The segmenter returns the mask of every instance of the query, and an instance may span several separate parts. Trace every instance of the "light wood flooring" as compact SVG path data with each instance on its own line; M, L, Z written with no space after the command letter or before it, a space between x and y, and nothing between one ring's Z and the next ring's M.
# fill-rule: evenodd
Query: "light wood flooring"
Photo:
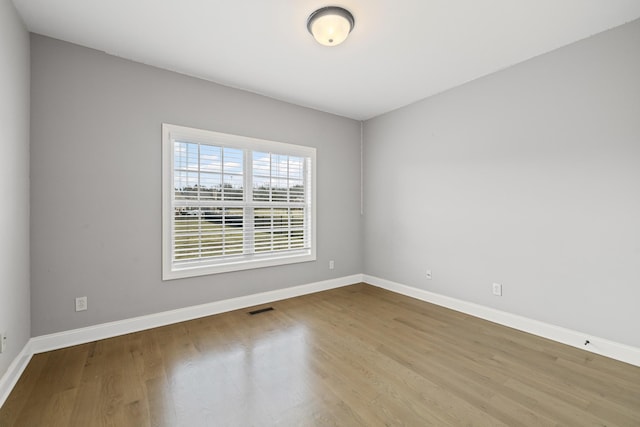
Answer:
M423 426L640 426L640 368L635 367L364 284L360 284L272 303L273 310L252 316L241 310L41 354L35 355L0 412L0 426L190 426L304 426L321 425L366 426L400 425Z

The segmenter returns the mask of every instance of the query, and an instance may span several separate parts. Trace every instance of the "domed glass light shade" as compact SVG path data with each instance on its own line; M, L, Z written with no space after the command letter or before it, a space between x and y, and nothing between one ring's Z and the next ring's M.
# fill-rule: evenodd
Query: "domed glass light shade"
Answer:
M327 46L334 46L338 45L344 41L352 30L355 22L352 14L344 8L333 6L329 6L317 10L310 15L307 22L308 31L311 33L318 43Z

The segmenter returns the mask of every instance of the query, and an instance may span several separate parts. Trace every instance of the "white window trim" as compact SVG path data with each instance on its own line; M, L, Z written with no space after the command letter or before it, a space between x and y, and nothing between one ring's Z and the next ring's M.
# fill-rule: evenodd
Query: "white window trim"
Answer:
M162 256L163 280L168 280L250 269L275 266L316 260L316 149L314 148L210 131L163 123L162 128L162 154L163 162L162 185ZM216 264L204 266L200 264L189 266L184 265L179 268L175 268L172 260L173 212L172 200L173 196L174 139L186 140L192 142L210 143L214 140L217 145L296 156L307 157L311 158L311 190L309 195L311 199L311 206L309 214L311 247L297 252L244 255L240 257L216 261ZM245 180L248 173L245 169Z

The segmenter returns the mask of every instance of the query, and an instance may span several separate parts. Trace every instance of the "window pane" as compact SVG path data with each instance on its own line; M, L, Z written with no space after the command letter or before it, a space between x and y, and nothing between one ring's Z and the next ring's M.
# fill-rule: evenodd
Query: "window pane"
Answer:
M304 221L305 215L304 208L256 208L254 215L255 239L255 252L271 252L305 247L305 226Z
M304 226L304 208L292 208L290 211L290 223L292 228L302 229Z
M243 224L244 212L242 208L199 209L194 207L174 208L174 261L189 260L226 255L243 254L244 229Z
M297 231L293 231L292 230L290 239L291 241L291 248L294 249L304 248L305 247L304 238L304 232L303 230L299 230Z
M269 178L271 176L270 169L271 169L270 165L271 161L269 153L261 152L253 152L253 175L256 176L265 177Z
M302 180L304 177L304 159L300 157L289 157L289 173L288 177L293 180Z
M242 176L244 171L244 161L243 150L224 147L224 167L225 173L228 173Z
M197 172L176 171L174 175L174 184L175 198L183 200L196 200L198 197L198 183L199 181Z
M218 200L221 186L221 174L205 173L200 173L199 200Z
M253 155L253 201L260 201L287 202L305 202L304 174L304 158L277 154L272 154L261 152L255 152Z
M235 175L224 175L223 194L223 200L243 200L243 177Z
M273 221L272 214L272 209L268 208L259 208L254 210L254 225L256 229L271 229Z
M191 170L198 171L198 144L183 142L176 142L174 148L174 168L184 170Z
M214 172L218 174L222 172L222 166L221 149L222 148L208 145L200 145L200 170L206 172Z
M270 200L270 179L267 177L253 176L253 201L266 201Z
M272 179L271 196L271 200L277 202L286 202L288 197L287 180L285 179Z
M293 202L304 202L305 198L305 191L303 181L291 180L289 182L289 200Z

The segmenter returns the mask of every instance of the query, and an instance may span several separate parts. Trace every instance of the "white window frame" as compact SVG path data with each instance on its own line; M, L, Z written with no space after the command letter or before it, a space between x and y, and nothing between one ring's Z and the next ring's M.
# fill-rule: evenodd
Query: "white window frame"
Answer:
M289 264L316 260L316 152L315 148L210 131L163 123L162 127L163 163L162 186L163 190L162 205L162 228L162 252L163 280L167 280ZM248 154L254 151L308 158L311 170L306 173L305 182L306 220L310 223L305 236L309 243L307 248L281 253L249 253L245 250L245 254L228 257L215 257L186 264L173 263L174 233L174 145L175 141L199 143L222 147L240 149L244 150L244 206L265 205L261 202L256 202L246 196L253 193L250 185L252 173L252 156ZM244 218L245 226L251 222ZM254 224L249 224L250 230Z

